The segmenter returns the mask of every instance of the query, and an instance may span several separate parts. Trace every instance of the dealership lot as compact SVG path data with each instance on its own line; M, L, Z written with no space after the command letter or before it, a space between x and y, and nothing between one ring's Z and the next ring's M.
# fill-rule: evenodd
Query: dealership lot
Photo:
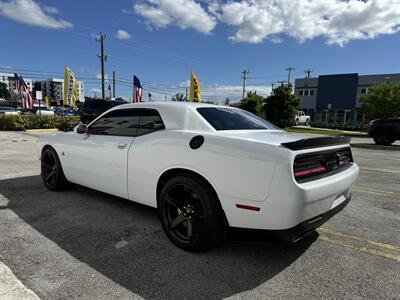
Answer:
M37 137L24 133L0 132L0 261L5 264L24 285L42 299L69 298L83 299L138 298L174 299L189 298L217 299L226 297L259 299L278 298L386 298L393 299L400 298L400 154L398 143L387 150L371 147L353 148L353 156L362 169L353 191L353 199L345 209L322 227L319 232L296 244L288 245L267 240L261 243L238 240L201 254L186 253L172 245L163 233L154 209L81 187L74 187L62 193L53 193L46 190L41 182L35 144ZM0 290L5 286L0 275Z

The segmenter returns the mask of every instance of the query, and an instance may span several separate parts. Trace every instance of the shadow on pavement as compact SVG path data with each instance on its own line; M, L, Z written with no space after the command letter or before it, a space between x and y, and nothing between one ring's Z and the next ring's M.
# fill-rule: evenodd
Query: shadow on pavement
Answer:
M197 298L218 299L255 288L286 268L304 253L314 240L315 235L296 244L242 243L232 242L200 254L187 253L177 248L169 242L161 228L154 209L82 187L74 187L64 192L51 192L45 189L39 176L0 180L0 193L9 200L8 207L34 229L52 241L75 258L108 277L108 278L136 294L145 298L166 299ZM32 244L30 249L19 249L21 257L36 249Z

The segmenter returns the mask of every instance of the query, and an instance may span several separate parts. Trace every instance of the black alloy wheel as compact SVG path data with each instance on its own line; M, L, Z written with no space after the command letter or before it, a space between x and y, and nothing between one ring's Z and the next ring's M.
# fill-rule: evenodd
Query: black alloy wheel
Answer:
M41 174L44 185L50 190L55 191L60 190L66 187L67 183L59 159L55 150L49 147L44 150L42 154L41 161Z
M195 177L183 175L175 177L168 181L163 188L160 195L159 209L160 217L163 228L167 235L173 243L184 250L193 251L199 251L210 247L220 240L224 231L223 216L218 200L208 186Z

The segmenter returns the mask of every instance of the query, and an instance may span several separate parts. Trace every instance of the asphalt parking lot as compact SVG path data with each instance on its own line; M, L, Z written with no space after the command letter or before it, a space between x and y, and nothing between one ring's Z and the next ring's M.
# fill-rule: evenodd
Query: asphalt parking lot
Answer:
M389 150L362 148L353 148L353 156L362 169L353 191L353 199L343 211L328 222L316 233L296 244L275 243L267 240L263 242L233 241L204 253L196 254L187 253L175 247L168 241L161 228L154 209L81 187L74 187L62 193L49 192L42 184L35 146L36 137L24 133L0 132L0 262L4 263L22 283L28 289L42 299L131 299L135 298L170 299L216 299L232 297L238 299L270 299L285 298L308 299L313 298L400 299L400 151L394 147ZM0 279L0 290L6 286Z

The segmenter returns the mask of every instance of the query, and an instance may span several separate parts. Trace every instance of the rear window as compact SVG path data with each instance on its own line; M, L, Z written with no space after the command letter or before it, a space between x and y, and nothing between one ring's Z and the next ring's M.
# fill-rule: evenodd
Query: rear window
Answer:
M244 110L238 109L232 109L220 107L202 107L196 109L204 119L205 118L207 122L217 130L279 130L279 128L267 121L255 115Z

